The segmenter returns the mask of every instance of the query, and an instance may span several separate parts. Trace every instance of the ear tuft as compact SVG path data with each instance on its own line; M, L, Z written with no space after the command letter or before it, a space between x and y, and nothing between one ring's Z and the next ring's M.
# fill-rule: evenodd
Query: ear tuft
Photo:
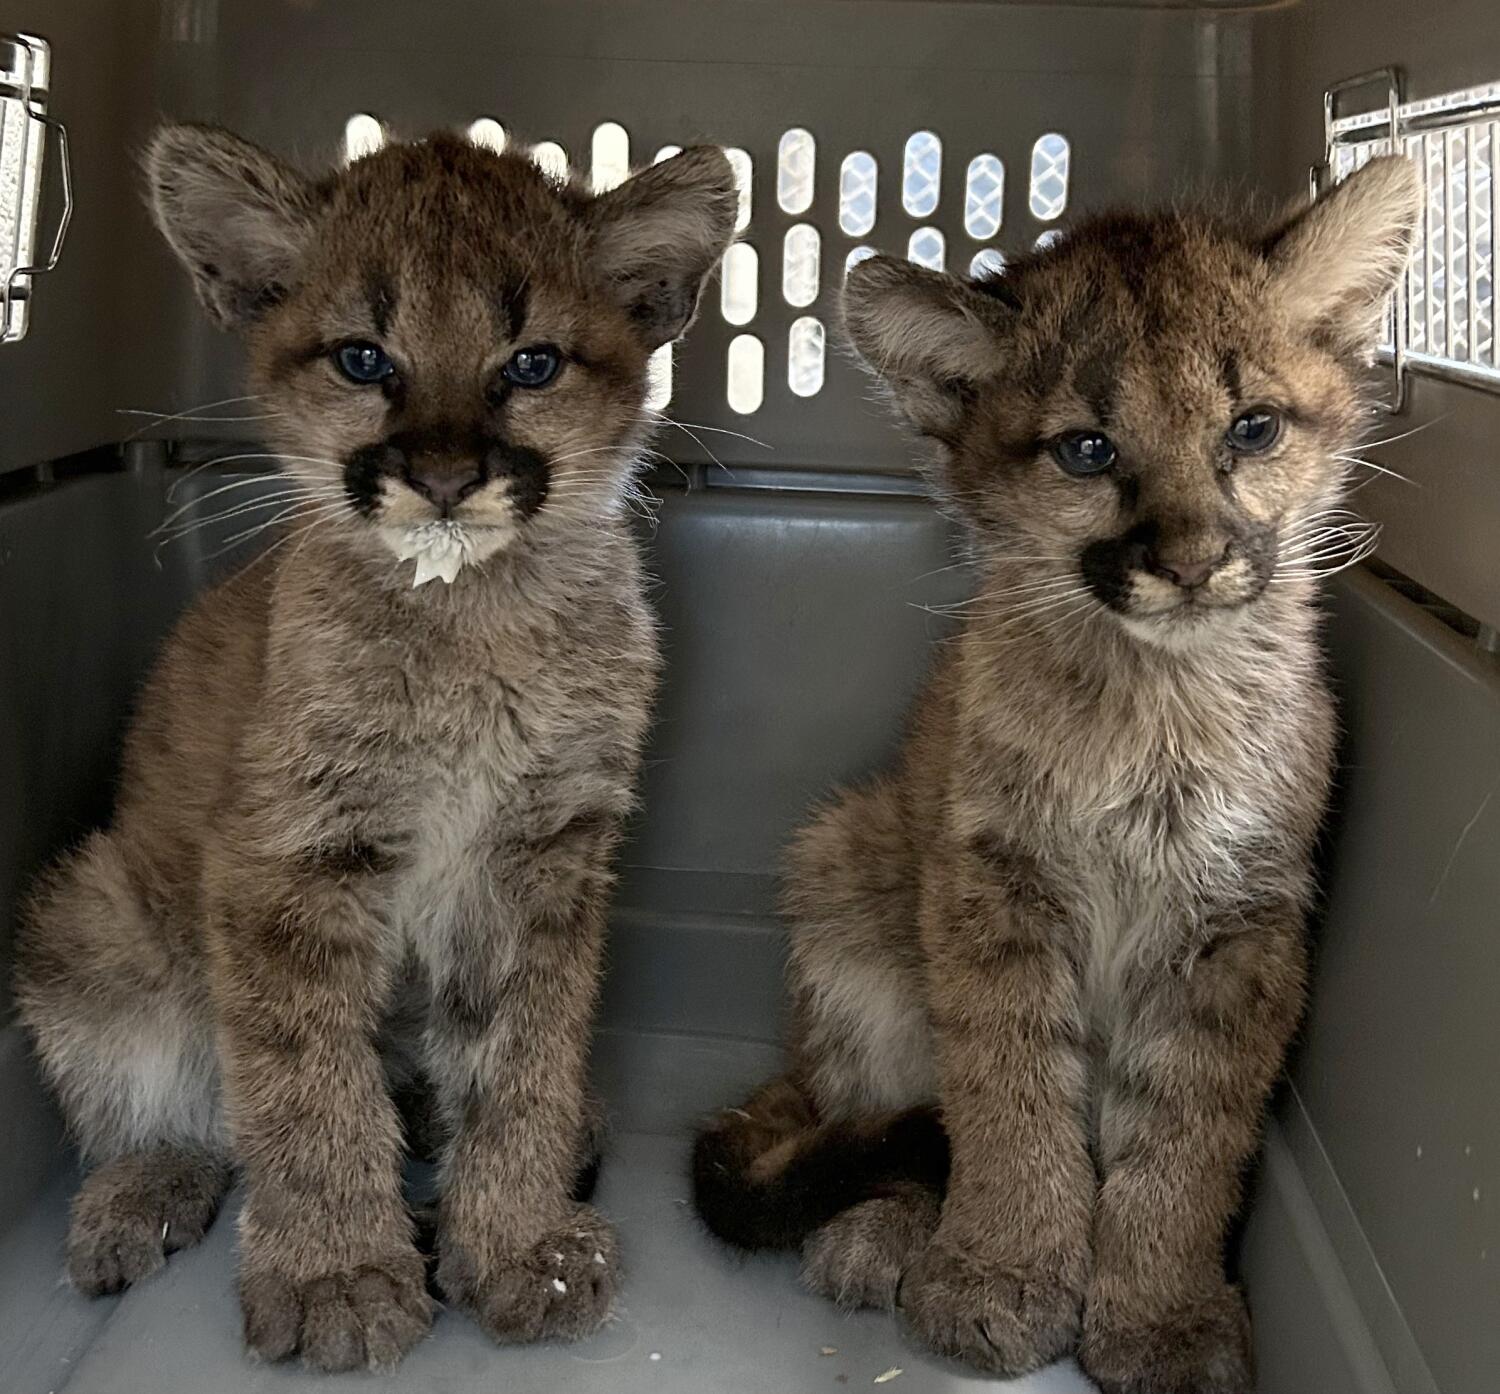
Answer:
M695 316L703 284L733 239L738 202L734 172L722 149L698 145L649 168L593 200L588 211L598 263L614 295L632 319L647 347L653 349L681 335Z
M1423 209L1423 188L1414 162L1399 155L1375 158L1275 230L1264 242L1276 292L1293 317L1328 334L1342 351L1365 353L1377 327L1385 300L1407 266Z
M189 270L199 299L220 327L241 327L278 301L295 272L312 231L319 202L317 187L311 180L259 148L217 127L167 124L156 131L143 158L155 221L174 252Z
M842 297L844 327L849 340L873 372L891 389L901 409L920 430L942 437L956 425L965 389L998 370L1002 338L1013 316L1013 310L1002 298L980 292L952 275L929 270L890 256L877 255L859 262L847 274Z

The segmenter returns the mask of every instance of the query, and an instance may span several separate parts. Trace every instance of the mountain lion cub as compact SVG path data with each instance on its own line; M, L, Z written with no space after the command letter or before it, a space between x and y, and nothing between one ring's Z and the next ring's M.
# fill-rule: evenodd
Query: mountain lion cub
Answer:
M659 661L636 548L622 515L648 417L642 409L649 353L684 331L735 223L734 175L720 150L693 148L600 195L549 180L520 152L495 154L447 134L387 148L316 180L219 129L167 127L146 157L156 219L213 319L246 334L252 383L296 504L286 542L195 603L165 646L130 730L115 820L52 871L35 896L20 945L19 1004L90 1169L73 1208L67 1268L80 1290L110 1292L145 1276L204 1233L236 1167L244 1170L241 1295L249 1350L327 1370L393 1364L428 1330L432 1312L402 1186L403 1132L393 1093L430 1086L441 1154L436 1283L499 1341L584 1335L606 1318L616 1283L617 1246L602 1216L571 1198L589 1126L584 1074L614 849L631 797ZM419 1023L402 1053L377 1053L394 1020Z
M904 414L935 446L934 485L972 534L978 594L917 705L898 769L828 805L794 845L787 891L794 1021L789 1070L701 1135L695 1160L696 1201L711 1228L745 1247L802 1245L806 1281L844 1304L894 1307L920 1342L1006 1377L1073 1351L1105 1391L1242 1394L1252 1387L1246 1305L1224 1275L1223 1248L1269 1093L1303 1005L1310 854L1329 786L1334 720L1317 644L1316 580L1369 545L1369 533L1340 504L1349 452L1367 421L1360 375L1385 299L1406 261L1421 204L1416 173L1405 159L1376 160L1305 211L1265 230L1189 214L1097 217L991 279L970 282L878 257L850 272L845 297L848 333Z

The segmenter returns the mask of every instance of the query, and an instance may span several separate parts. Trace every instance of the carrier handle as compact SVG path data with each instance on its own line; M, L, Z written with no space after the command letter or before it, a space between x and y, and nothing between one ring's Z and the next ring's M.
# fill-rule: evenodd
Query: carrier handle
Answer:
M21 85L21 100L28 119L36 121L52 134L56 143L62 188L62 209L49 253L44 261L13 268L0 292L4 315L0 319L0 343L11 341L12 305L29 294L29 285L23 290L17 283L21 277L31 278L54 270L59 262L74 210L73 183L66 125L37 105L31 80L43 57L37 40L25 34L16 33L5 37L26 51L25 79ZM45 148L38 183L37 198L40 203L46 166Z

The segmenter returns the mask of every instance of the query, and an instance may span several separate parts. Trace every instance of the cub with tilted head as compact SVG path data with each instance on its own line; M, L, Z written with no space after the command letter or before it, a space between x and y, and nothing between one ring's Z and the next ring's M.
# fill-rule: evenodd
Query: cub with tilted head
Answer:
M448 134L390 147L315 179L218 128L162 129L145 158L156 219L214 320L246 336L253 398L285 475L282 543L193 605L167 643L134 718L114 822L49 872L33 898L19 946L18 1001L89 1168L73 1211L66 1263L76 1287L97 1294L140 1280L204 1232L236 1168L245 1174L240 1289L248 1350L326 1370L392 1365L428 1330L432 1310L400 1176L404 1147L428 1143L439 1161L436 1284L500 1342L585 1335L608 1316L617 1280L617 1247L608 1223L579 1199L596 1131L584 1077L614 850L631 798L658 667L656 639L625 507L650 418L643 408L649 354L684 331L735 224L735 180L720 150L694 147L599 195L546 178L522 151L497 155Z
M844 293L848 336L930 448L929 479L970 538L977 593L917 704L896 770L833 799L794 842L786 884L793 1022L788 1071L705 1128L694 1156L697 1205L712 1229L743 1247L801 1246L805 1281L844 1304L893 1307L917 1341L1005 1377L1073 1352L1109 1394L1249 1394L1252 1384L1247 1306L1225 1275L1223 1249L1270 1090L1303 1007L1310 854L1328 793L1335 719L1317 644L1317 582L1370 549L1373 533L1341 504L1350 453L1369 418L1363 372L1385 297L1405 265L1421 204L1417 175L1405 159L1378 159L1313 205L1269 226L1186 213L1097 216L991 278L970 282L877 256L852 270Z

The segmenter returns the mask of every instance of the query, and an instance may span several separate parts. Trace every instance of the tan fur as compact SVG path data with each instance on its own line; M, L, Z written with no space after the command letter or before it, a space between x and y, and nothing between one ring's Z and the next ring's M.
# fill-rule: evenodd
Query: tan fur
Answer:
M684 327L733 223L733 177L721 152L694 149L600 198L551 184L521 155L496 156L447 135L389 149L315 182L222 131L177 127L160 133L147 160L159 220L214 316L247 332L254 390L294 491L283 544L193 606L164 648L130 731L115 821L48 874L18 946L20 1009L91 1168L75 1208L69 1271L83 1290L110 1290L142 1276L202 1231L235 1163L245 1171L241 1289L250 1351L330 1369L392 1364L427 1330L431 1309L401 1187L402 1124L388 1091L431 1087L442 1154L438 1283L500 1341L585 1334L609 1312L618 1254L604 1218L569 1199L589 1129L584 1062L598 981L611 858L632 790L658 668L656 636L623 506L647 421L641 409L648 352ZM483 477L451 513L472 558L451 582L416 587L393 542L438 511L409 481L478 469ZM330 351L349 339L380 341L400 370L388 387L351 385L334 369ZM508 385L499 370L518 347L555 343L567 360L555 383L534 391ZM388 1082L376 1041L401 1022L407 1038ZM653 279L643 280L642 223L655 250Z
M1074 1349L1105 1391L1250 1391L1248 1328L1242 1297L1225 1282L1221 1251L1271 1086L1302 1008L1311 848L1327 792L1335 723L1316 644L1315 571L1351 555L1359 533L1314 531L1340 497L1346 453L1364 426L1358 356L1411 240L1420 194L1406 161L1380 161L1285 227L1264 232L1187 214L1098 218L979 287L877 257L852 270L846 290L848 331L911 421L935 443L934 487L972 532L979 593L916 707L899 768L827 807L793 845L786 888L795 1020L788 1090L803 1093L816 1125L935 1097L953 1149L940 1221L923 1190L849 1210L807 1241L807 1280L832 1296L896 1305L917 1340L996 1373L1015 1376ZM1062 471L1049 447L1065 431L1106 429L1121 451L1112 474L1078 479ZM1284 435L1266 454L1230 459L1223 434L1240 411L1267 402L1287 413ZM1203 564L1210 579L1189 592L1168 578L1165 567ZM758 1118L773 1147L796 1139Z

